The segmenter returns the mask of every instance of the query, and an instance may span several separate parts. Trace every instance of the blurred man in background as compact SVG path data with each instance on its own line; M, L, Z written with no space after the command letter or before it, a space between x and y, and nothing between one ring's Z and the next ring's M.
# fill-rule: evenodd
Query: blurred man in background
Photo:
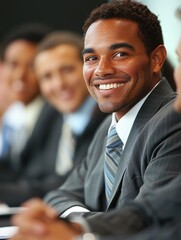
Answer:
M11 205L15 205L20 203L25 199L31 196L40 196L40 194L33 179L37 179L40 177L40 173L37 168L39 166L30 164L40 158L43 161L46 156L45 152L46 148L44 148L53 135L53 125L56 119L60 114L46 102L41 95L38 82L33 67L33 62L37 45L50 31L49 27L39 24L29 24L27 25L23 25L11 30L4 38L2 41L1 51L2 67L2 77L6 84L13 99L13 102L4 114L2 121L2 145L0 163L0 188L2 193L0 199L1 201ZM31 178L32 187L28 184ZM11 194L14 194L13 199Z
M57 150L57 154L52 160L52 166L56 171L59 176L59 184L62 184L68 174L85 156L89 145L94 133L106 115L100 111L94 99L90 95L85 84L82 71L83 63L82 55L83 43L82 36L76 33L68 31L58 31L60 32L55 32L49 35L39 44L36 55L34 65L36 74L39 81L41 92L45 99L60 112L60 117L59 121L61 126L60 132L57 128L57 131L59 135ZM58 182L55 177L55 181Z
M0 186L0 190L3 194L0 196L0 200L11 206L18 205L24 200L34 196L43 197L46 192L60 186L65 180L74 167L82 161L95 131L107 114L103 114L99 109L96 102L90 97L83 78L82 70L83 62L81 53L83 48L82 37L76 33L68 32L57 32L49 35L39 43L38 47L33 44L30 45L33 50L29 51L29 59L22 61L20 70L19 68L19 62L10 55L17 51L17 58L24 59L28 53L29 45L26 41L19 40L11 44L4 58L4 76L10 84L17 98L27 106L36 104L36 108L42 106L42 102L46 99L51 105L45 104L45 106L39 114L39 118L37 123L31 131L30 137L27 141L23 149L17 154L11 150L9 157L14 174L6 174L5 179L1 176L2 180ZM32 127L32 117L26 112L27 119ZM19 48L19 44L23 52L26 51L26 54L20 53ZM23 49L28 44L28 49ZM6 155L3 159L8 159ZM20 131L18 134L20 139ZM35 58L35 63L32 62Z

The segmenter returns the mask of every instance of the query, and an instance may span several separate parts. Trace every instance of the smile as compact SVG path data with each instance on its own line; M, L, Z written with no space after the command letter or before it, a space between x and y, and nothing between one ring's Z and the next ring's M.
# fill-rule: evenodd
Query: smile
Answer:
M126 83L113 83L109 84L101 84L97 87L101 90L106 90L118 88L124 85Z

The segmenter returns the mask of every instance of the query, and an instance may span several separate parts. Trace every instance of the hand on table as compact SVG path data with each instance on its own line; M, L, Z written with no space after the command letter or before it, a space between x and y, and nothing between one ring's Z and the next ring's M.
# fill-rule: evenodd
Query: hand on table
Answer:
M55 210L51 208L42 201L38 199L32 199L23 205L28 209L22 213L16 215L12 217L12 224L19 228L18 233L12 237L12 240L62 240L71 240L75 237L82 233L82 230L79 224L73 223L68 223L63 220L59 219L57 214Z

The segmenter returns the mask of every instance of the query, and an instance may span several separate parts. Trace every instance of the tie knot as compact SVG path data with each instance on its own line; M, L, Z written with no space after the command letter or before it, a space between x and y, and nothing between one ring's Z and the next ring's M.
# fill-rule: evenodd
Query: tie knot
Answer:
M108 134L107 140L107 144L106 147L111 148L121 147L123 146L123 142L122 141L119 137L117 133L115 125L113 125L110 130Z

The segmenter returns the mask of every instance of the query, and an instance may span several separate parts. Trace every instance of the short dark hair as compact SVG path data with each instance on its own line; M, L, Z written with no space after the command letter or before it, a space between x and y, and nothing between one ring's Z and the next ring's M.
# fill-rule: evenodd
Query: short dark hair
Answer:
M93 10L88 18L85 22L83 29L84 34L85 34L90 25L95 22L99 20L116 18L119 19L125 19L133 21L137 23L138 25L140 38L141 38L144 44L148 54L150 54L158 45L162 45L164 43L163 38L162 30L160 24L160 22L155 14L150 11L147 6L141 3L134 0L113 0L113 1L100 5L100 6Z
M58 46L64 44L69 44L77 48L78 52L80 55L81 61L82 59L83 41L82 35L72 31L54 31L46 36L39 44L37 48L36 54L37 54L44 51Z
M2 40L1 45L0 55L2 60L4 59L5 52L8 46L12 43L17 40L24 40L31 43L36 44L38 44L49 32L50 34L51 29L52 28L47 25L38 23L30 23L28 24L20 25L12 29L4 36Z

